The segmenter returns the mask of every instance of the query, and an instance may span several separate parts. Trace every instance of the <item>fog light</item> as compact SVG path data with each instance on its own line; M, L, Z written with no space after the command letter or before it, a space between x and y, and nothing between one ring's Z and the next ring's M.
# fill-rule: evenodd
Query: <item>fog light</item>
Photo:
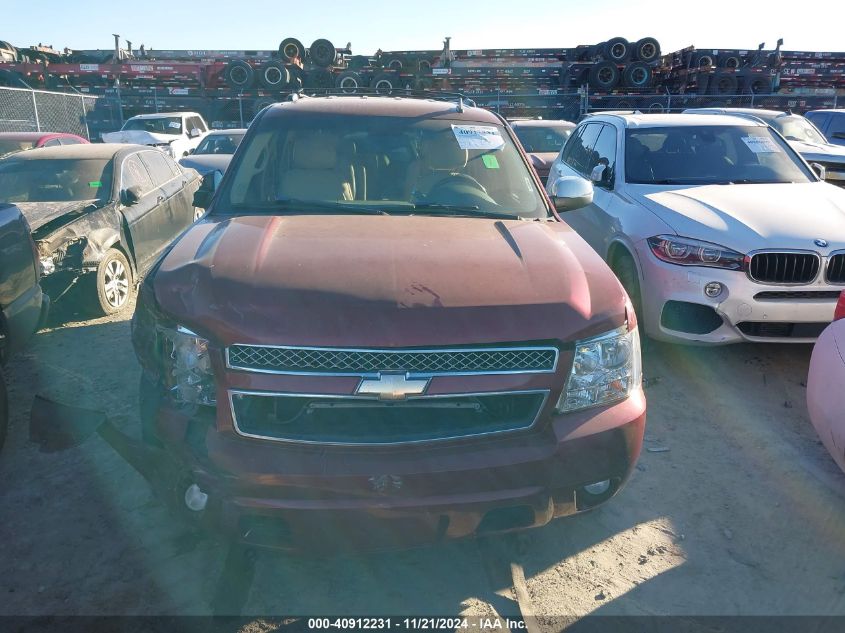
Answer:
M596 496L604 494L610 487L610 480L606 480L586 485L583 488L587 493Z
M55 263L52 257L40 259L40 271L42 276L45 276L54 273L56 268Z
M717 282L708 282L704 287L704 292L707 297L711 298L715 298L719 296L723 291L723 287L721 283Z
M199 512L205 509L208 499L208 495L202 491L197 484L193 484L188 487L185 493L184 498L187 507L194 512Z

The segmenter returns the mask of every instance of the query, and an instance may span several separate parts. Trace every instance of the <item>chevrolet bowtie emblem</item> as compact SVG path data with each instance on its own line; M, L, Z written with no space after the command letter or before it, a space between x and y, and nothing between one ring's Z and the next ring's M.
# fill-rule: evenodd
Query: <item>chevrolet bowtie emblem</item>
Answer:
M356 394L375 396L382 400L403 400L408 396L419 395L425 392L430 380L429 378L413 379L402 373L380 373L377 378L363 378L356 391Z

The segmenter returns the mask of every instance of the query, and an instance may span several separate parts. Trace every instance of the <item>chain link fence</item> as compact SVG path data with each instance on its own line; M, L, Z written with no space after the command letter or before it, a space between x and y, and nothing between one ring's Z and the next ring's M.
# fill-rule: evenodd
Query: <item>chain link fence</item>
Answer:
M77 93L68 93L0 87L0 132L62 132L75 134L90 140L99 139L99 132L120 127L111 100Z
M584 109L580 114L613 110L638 110L644 113L679 112L689 108L717 107L746 108L760 108L786 111L791 110L797 113L802 113L810 109L835 108L841 100L835 94L827 96L808 96L789 94L776 94L758 95L752 94L728 95L658 94L624 95L591 95L585 92Z

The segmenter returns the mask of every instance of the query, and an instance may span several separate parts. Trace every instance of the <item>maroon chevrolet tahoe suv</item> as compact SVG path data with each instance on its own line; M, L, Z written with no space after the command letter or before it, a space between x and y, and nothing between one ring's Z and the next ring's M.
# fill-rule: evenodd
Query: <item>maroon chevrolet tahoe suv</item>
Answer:
M543 525L553 518L592 508L614 495L630 475L641 448L645 420L639 342L634 312L621 286L600 257L558 217L557 212L590 203L592 192L582 180L561 182L550 200L504 120L465 101L349 95L302 98L267 108L254 121L210 203L209 184L194 200L209 211L171 246L143 281L133 325L133 341L143 369L141 399L143 435L174 472L172 488L183 510L250 545L287 548L344 546L386 548Z

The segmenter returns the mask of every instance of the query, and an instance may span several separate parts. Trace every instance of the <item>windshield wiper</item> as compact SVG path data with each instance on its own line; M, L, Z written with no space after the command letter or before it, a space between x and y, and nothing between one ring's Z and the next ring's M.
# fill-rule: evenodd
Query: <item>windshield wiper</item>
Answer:
M472 205L453 205L434 203L419 203L413 205L412 211L426 211L433 212L439 215L449 215L457 217L475 217L499 219L511 219L518 220L523 219L520 215L512 214L500 213L489 211L482 211L478 206Z
M340 211L351 214L370 215L390 215L385 210L377 207L359 205L342 201L307 200L294 198L279 198L272 202L240 203L231 205L233 209L244 210L269 210L276 211L295 210L305 212L312 210L327 210Z

